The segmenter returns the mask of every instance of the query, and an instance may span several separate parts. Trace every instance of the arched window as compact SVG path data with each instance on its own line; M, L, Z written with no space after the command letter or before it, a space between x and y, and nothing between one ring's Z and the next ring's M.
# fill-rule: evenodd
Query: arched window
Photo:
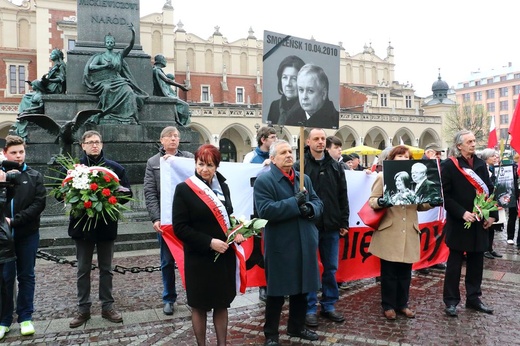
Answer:
M192 48L188 48L186 52L187 65L188 64L190 68L191 73L197 71L197 67L195 61L195 54L193 49Z
M248 73L248 59L247 54L243 52L240 56L240 74L243 75L247 75Z
M229 51L224 51L223 54L223 65L225 65L228 73L232 73L231 58Z
M237 162L236 157L237 157L237 153L236 148L233 142L226 138L224 138L219 141L219 150L221 154L221 161L230 162Z
M18 47L23 48L29 48L30 46L30 26L28 21L24 19L23 19L18 22L18 31L19 29L18 37Z
M162 36L160 31L154 31L152 35L152 56L155 56L159 54L163 54L162 41Z
M214 71L214 66L213 53L209 48L205 53L205 70L204 72L208 73Z

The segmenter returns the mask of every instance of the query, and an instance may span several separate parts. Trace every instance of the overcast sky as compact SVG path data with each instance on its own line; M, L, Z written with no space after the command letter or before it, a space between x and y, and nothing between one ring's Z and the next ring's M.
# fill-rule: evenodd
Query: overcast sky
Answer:
M385 59L389 40L394 48L396 68L395 79L401 83L412 82L418 96L427 96L431 94L431 85L437 79L439 67L443 79L451 86L456 86L458 82L468 80L471 72L479 69L483 71L496 70L510 62L520 72L520 49L518 45L518 21L515 17L520 11L520 0L497 0L490 2L482 2L467 0L441 0L433 1L399 0L393 1L383 0L361 1L331 0L310 1L276 0L251 1L235 0L172 0L175 25L181 20L186 31L206 39L211 36L216 25L220 26L220 31L230 42L247 36L250 26L258 39L263 39L263 31L268 30L304 38L314 37L317 41L336 44L341 41L347 52L352 55L362 52L364 45L371 43L378 57ZM141 0L141 15L161 11L165 0Z

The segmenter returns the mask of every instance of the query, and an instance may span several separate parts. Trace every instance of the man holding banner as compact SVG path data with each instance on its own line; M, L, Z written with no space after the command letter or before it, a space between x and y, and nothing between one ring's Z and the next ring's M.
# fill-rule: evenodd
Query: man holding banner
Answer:
M293 169L294 160L291 147L286 141L278 140L270 147L270 170L258 176L254 185L254 200L259 217L269 220L264 231L264 250L265 272L267 283L267 296L265 314L264 334L266 338L265 345L272 346L279 346L279 323L285 295L289 295L289 316L287 330L288 335L314 341L318 340L318 334L304 327L307 303L307 293L317 291L319 287L319 272L317 256L318 242L318 231L313 220L320 217L323 211L323 204L314 191L311 180ZM304 179L304 191L299 191L300 179Z
M347 197L347 188L344 170L325 148L326 144L326 134L324 130L319 128L313 128L308 135L304 159L304 173L309 176L317 193L324 205L324 214L314 220L319 232L319 249L320 259L324 269L321 278L322 295L320 302L321 307L320 316L335 322L342 322L346 319L335 310L335 304L339 298L339 291L336 279L336 272L338 267L339 237L347 235L349 226L349 207ZM307 313L305 323L311 327L318 327L317 307L318 303L317 291L308 293ZM299 170L300 162L295 162L294 169Z

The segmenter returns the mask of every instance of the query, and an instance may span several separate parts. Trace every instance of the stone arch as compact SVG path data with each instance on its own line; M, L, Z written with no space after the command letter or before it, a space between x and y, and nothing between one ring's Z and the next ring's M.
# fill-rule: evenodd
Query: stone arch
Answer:
M352 70L352 66L349 62L346 66L346 82L349 83L354 83Z
M372 147L377 148L382 150L387 147L389 137L386 131L382 128L378 126L374 126L368 131L366 133L363 139L363 144Z
M361 84L365 84L365 79L366 81L365 74L365 68L362 64L360 67L359 65L359 83Z
M443 145L441 139L439 135L435 130L431 128L426 128L421 134L419 138L419 145L417 145L421 148L425 148L425 146L431 143L435 143L439 145Z
M247 127L242 124L236 123L232 123L223 129L220 135L220 139L227 139L232 142L235 149L234 153L229 153L229 160L232 162L242 162L246 154L250 152L254 146L256 148L256 134L253 134Z
M199 123L195 122L193 122L193 118L192 117L192 121L189 125L189 128L193 130L199 134L198 141L199 139L199 144L214 144L215 141L210 131L203 125Z
M377 67L375 66L373 66L372 69L372 77L371 84L376 85L377 85L378 77Z
M231 56L230 52L226 50L226 51L223 52L223 65L226 66L228 73L232 73Z
M343 149L347 149L355 146L359 144L359 135L353 127L346 125L348 126L342 126L338 129L334 135L339 138L342 142L343 143L342 148Z
M404 144L412 146L418 146L418 145L416 137L411 130L405 127L401 127L403 128L398 129L395 133L392 140L392 145L399 145L401 138L404 143Z
M9 121L2 121L4 122L0 122L0 138L5 138L9 133L10 128L13 124L15 122Z

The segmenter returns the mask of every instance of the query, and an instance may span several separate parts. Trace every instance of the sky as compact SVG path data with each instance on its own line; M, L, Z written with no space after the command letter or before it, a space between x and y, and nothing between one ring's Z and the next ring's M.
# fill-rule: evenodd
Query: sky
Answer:
M263 39L263 31L267 30L308 39L312 37L318 41L334 44L342 42L345 49L350 55L361 53L365 44L371 45L378 57L385 59L389 40L394 48L395 78L399 83L412 83L417 95L424 97L431 95L431 87L440 73L442 79L455 88L459 82L468 81L475 71L487 72L501 68L511 62L515 71L520 71L520 50L517 45L519 31L514 15L520 13L520 0L496 0L492 2L477 2L470 0L441 0L433 1L399 0L394 1L382 0L363 1L333 0L310 1L276 0L251 1L235 0L172 0L174 11L174 24L182 21L185 30L205 39L210 37L218 24L221 34L230 42L247 37L249 28L253 29L258 39ZM141 15L161 11L165 0L141 0Z

